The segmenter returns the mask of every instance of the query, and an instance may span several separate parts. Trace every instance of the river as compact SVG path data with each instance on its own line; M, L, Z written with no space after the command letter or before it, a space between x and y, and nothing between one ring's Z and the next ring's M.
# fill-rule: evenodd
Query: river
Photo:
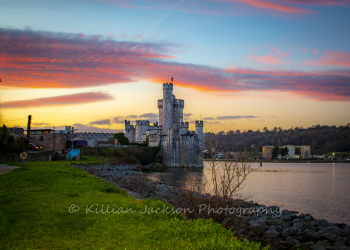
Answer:
M244 183L244 187L240 194L244 197L249 197L248 199L263 205L276 206L280 206L281 208L307 214L308 213L317 219L325 219L329 222L350 224L350 163L263 163L263 166L248 176ZM151 179L162 182L166 184L176 186L189 176L194 176L202 182L206 180L210 182L211 177L210 164L205 162L204 168L168 168L161 172L146 172ZM251 163L253 168L258 168L261 163ZM216 164L222 164L222 161ZM217 169L221 168L217 165Z

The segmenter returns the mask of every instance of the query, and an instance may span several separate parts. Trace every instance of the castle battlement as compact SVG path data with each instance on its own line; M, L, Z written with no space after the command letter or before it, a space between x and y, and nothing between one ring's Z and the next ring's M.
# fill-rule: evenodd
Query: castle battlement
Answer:
M78 133L74 133L75 137L113 137L113 133L107 133L85 132L80 132Z
M186 135L181 135L181 140L188 141L195 141L197 138L197 134L184 134Z
M184 100L180 99L174 99L173 102L173 106L176 108L184 108Z
M147 120L137 120L136 123L136 125L145 125L149 126L149 121Z
M173 83L163 83L163 90L167 89L168 90L173 90Z
M195 121L195 126L198 127L203 127L204 123L203 124L203 120L199 120L201 121Z
M188 128L189 126L189 122L181 122L181 128Z

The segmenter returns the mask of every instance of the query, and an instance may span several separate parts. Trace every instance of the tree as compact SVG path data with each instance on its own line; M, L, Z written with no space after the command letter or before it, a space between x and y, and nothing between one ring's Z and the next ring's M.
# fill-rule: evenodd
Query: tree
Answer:
M8 142L7 141L10 135L9 131L6 126L4 123L1 129L1 139L4 144Z
M289 147L288 149L286 145L281 151L281 153L282 157L283 157L287 156L289 152Z
M124 133L116 133L113 135L116 140L122 145L129 145L129 139L126 137L125 137Z
M277 146L275 146L272 151L271 155L272 159L276 159L279 153L279 147Z

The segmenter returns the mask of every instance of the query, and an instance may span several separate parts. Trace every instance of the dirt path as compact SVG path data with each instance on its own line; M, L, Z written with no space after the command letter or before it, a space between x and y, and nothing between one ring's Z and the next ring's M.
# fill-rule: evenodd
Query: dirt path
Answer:
M13 171L15 169L20 167L14 166L9 166L5 164L0 164L0 175L2 175Z

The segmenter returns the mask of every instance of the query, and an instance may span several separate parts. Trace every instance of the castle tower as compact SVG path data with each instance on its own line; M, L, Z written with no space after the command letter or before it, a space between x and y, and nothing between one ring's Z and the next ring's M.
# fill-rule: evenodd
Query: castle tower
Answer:
M143 136L146 136L146 131L149 130L149 121L147 120L138 120L136 121L135 130L135 142L142 143L145 141L145 137L144 139Z
M160 125L163 126L163 134L167 134L168 133L168 129L173 127L174 111L174 109L173 102L175 98L172 92L173 90L173 84L171 83L163 83L163 96L162 105L159 105L161 100L158 101L159 115Z
M129 140L129 142L135 142L135 129L134 125L132 125L131 126L130 121L125 120L125 138L126 136Z
M196 133L198 137L198 141L200 149L203 150L204 145L204 141L203 126L203 120L199 120L201 121L196 121L195 123L196 129Z

